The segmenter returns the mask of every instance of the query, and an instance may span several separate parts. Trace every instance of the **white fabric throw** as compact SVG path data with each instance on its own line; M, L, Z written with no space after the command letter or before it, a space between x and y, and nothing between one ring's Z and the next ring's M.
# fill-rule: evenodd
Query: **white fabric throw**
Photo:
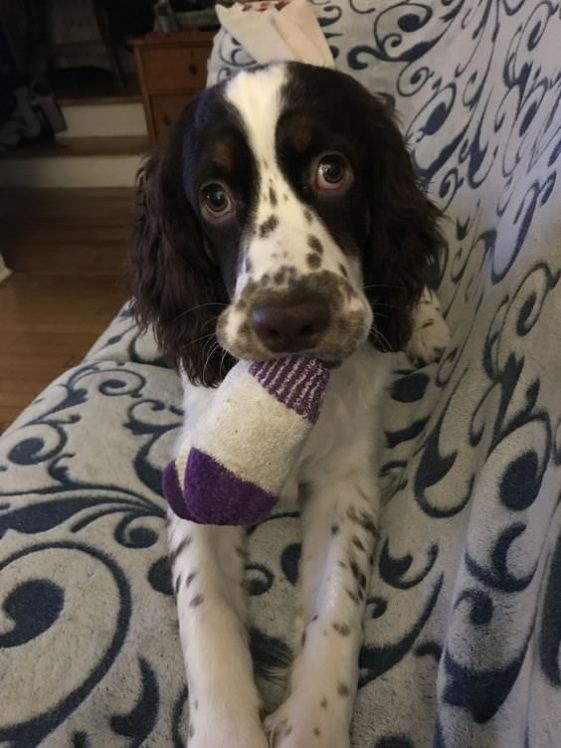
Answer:
M244 48L258 63L263 64L277 61L299 61L320 66L334 67L333 57L312 7L306 0L283 0L276 2L267 2L237 3L231 7L217 6L217 14L224 30L236 38Z

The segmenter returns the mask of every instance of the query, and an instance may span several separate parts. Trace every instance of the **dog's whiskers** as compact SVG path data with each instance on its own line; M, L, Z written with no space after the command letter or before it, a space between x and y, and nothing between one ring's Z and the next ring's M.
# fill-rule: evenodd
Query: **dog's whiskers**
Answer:
M403 307L397 306L399 305L391 304L386 302L376 301L375 306L376 304L376 307L380 306L385 308L398 310L402 308Z
M215 337L215 333L213 330L213 332L206 334L192 340L188 341L190 345L194 345L210 338Z
M371 289L398 289L402 290L404 288L400 285L395 284L379 283L375 283L373 284L369 284L363 287L363 291Z
M204 307L213 306L219 306L224 308L228 306L228 304L221 302L210 302L197 305L180 313L173 321L175 322L180 319L187 315ZM217 319L218 315L217 316L213 319Z
M205 381L205 375L207 367L212 357L216 350L220 348L220 345L216 339L214 342L210 341L209 351L206 357L205 363L203 367L202 380L203 384Z
M223 349L222 357L220 367L220 372L223 373L224 369L225 360L228 353L226 349Z
M379 330L373 324L370 329L370 333L374 335L375 339L381 341L384 346L384 350L388 352L392 350L392 347L387 337Z

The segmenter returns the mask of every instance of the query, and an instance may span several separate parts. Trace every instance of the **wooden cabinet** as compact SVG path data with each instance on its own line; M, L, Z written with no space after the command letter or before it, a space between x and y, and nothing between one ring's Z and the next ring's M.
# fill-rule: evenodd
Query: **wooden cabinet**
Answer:
M183 94L158 95L152 96L150 103L154 134L150 133L152 141L160 143L164 141L168 133L170 128L180 115L185 107L189 95Z
M214 31L185 30L168 34L152 33L132 41L144 104L149 134L152 143L160 143L165 140L170 129L191 97L206 86L207 74L207 63L210 56Z

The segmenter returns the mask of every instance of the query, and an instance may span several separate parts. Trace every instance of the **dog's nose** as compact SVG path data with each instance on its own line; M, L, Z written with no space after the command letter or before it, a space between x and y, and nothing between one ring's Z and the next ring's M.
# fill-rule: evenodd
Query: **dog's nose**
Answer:
M311 298L302 302L264 305L254 307L251 313L251 327L266 348L275 353L291 353L309 350L313 349L318 343L329 325L330 315L328 304L318 299Z

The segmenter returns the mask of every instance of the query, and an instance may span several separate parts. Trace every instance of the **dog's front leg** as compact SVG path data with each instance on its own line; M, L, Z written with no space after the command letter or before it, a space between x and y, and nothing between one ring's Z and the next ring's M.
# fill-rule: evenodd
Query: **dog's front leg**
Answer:
M170 513L169 526L169 548L178 609L181 643L186 665L189 696L189 723L187 744L189 748L267 748L267 742L260 718L260 702L254 681L246 627L246 604L244 588L244 562L245 554L244 533L241 528L203 526L181 519Z
M298 653L292 667L287 700L265 721L271 744L275 748L345 748L350 745L349 732L358 678L358 659L362 638L362 621L365 598L371 572L373 550L377 533L378 489L370 474L353 470L338 478L328 473L311 487L311 494L303 511L304 538L300 566L302 601L296 624Z

